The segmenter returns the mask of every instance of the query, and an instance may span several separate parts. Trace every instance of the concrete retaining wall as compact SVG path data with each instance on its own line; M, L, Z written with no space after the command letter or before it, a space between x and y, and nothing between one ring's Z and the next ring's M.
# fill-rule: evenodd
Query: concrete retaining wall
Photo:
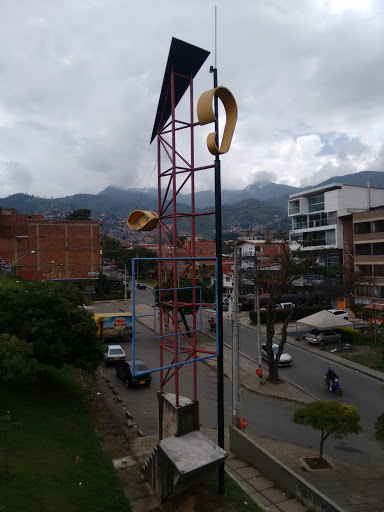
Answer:
M237 428L230 426L230 450L238 456L245 460L265 476L278 485L288 493L296 497L313 512L343 512L343 509L336 504L278 460L271 454L266 451L253 440Z

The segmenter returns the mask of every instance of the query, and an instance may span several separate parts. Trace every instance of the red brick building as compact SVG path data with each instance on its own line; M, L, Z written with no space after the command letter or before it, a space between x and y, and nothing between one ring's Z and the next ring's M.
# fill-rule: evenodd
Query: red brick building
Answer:
M11 265L13 274L25 280L57 280L65 282L73 282L84 289L95 287L100 265L100 244L99 223L94 221L63 221L45 220L43 216L37 214L33 215L17 214L14 209L6 209L0 208L0 258ZM34 250L34 254L28 254Z

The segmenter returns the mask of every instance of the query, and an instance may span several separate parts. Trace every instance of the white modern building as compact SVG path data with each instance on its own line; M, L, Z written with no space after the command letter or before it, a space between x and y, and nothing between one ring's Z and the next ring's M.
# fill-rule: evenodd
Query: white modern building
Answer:
M259 267L272 261L273 262L280 255L282 241L277 240L269 241L262 239L258 239L256 240L245 240L238 243L239 269L244 271L254 268L256 262Z
M378 188L348 185L340 183L332 183L327 185L306 190L289 196L288 207L288 215L292 222L292 228L290 232L291 248L296 249L300 241L306 242L305 250L313 250L320 247L327 249L336 249L340 251L343 249L343 217L354 213L366 211L372 208L384 205L384 189Z

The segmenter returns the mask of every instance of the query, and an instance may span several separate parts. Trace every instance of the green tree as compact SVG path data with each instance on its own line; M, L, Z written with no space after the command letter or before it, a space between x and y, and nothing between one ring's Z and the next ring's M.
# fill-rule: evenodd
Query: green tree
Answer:
M121 245L121 242L115 238L106 236L104 236L101 241L101 245L104 259L111 259L115 258L117 253L120 255L120 253L123 249Z
M12 336L8 334L0 334L0 383L19 383L23 384L32 383L37 380L40 372L40 366L37 360L32 355L33 350L32 345L23 340L18 339L16 336Z
M150 274L154 277L154 273L157 272L157 262L149 260L144 260L142 261L136 262L136 273L140 277L144 277ZM143 247L139 247L127 251L130 265L132 258L156 258L157 256L156 252L150 249ZM127 257L127 254L124 256Z
M377 419L375 425L375 431L376 439L380 441L384 442L384 413L382 413Z
M7 333L27 342L32 348L33 357L41 363L49 364L58 367L68 364L91 371L97 367L103 356L103 347L97 335L97 329L91 312L78 306L83 303L83 295L76 287L52 282L33 282L19 289L0 290L0 334Z
M192 279L182 278L180 281L180 287L178 290L178 302L184 304L178 308L178 313L180 315L186 331L190 331L185 315L192 314L193 308L190 304L193 303L193 298ZM215 289L207 287L198 280L196 282L196 286L201 288L201 300L205 303L215 303ZM162 307L173 313L173 291L164 293L161 303ZM200 302L200 290L196 288L196 301ZM169 299L170 304L166 303ZM157 285L155 289L159 289Z
M91 219L91 210L89 209L79 209L72 212L66 216L66 219L72 221L76 220L81 221L90 221Z
M360 416L358 412L357 407L335 401L316 401L308 404L295 410L293 416L293 420L296 424L310 426L316 430L321 430L319 461L323 459L323 446L325 441L330 435L337 439L341 439L350 434L357 434L361 431L360 422Z

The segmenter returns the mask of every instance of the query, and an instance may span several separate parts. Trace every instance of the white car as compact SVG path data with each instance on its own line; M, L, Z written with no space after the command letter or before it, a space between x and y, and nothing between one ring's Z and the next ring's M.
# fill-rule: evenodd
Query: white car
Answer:
M292 363L292 358L285 349L283 349L278 365L281 366L290 366ZM262 358L268 361L268 355L266 349L266 344L263 344L261 348ZM278 344L274 344L273 343L272 348L274 355L275 359L277 354L279 349L279 345Z
M344 310L332 309L326 310L336 316L337 316L346 320L349 320L349 313Z
M123 348L119 345L109 345L106 350L105 355L104 353L106 367L107 366L113 366L121 362L126 360L126 356L124 351Z

